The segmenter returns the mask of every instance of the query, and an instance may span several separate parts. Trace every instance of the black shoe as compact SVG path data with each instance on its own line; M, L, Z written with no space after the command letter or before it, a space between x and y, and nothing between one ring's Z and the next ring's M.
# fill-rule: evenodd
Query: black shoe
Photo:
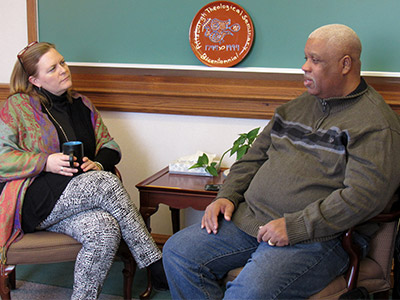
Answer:
M149 266L150 273L151 275L151 279L152 285L155 290L161 291L165 291L169 290L168 282L167 281L162 262L162 258Z

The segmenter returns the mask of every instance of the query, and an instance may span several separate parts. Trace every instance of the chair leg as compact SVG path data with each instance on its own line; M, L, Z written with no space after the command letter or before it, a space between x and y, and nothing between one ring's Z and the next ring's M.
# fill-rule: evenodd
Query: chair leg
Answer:
M124 241L122 241L117 255L120 257L124 264L123 274L124 280L123 288L124 290L124 299L127 300L131 300L132 296L132 286L134 277L136 270L136 263L128 247Z
M16 289L16 266L12 266L14 267L12 271L10 272L9 279L10 286L12 290Z
M149 268L147 268L147 282L148 282L146 290L141 294L140 294L139 298L142 299L149 299L151 295L152 289L151 272Z
M15 266L13 265L5 265L1 264L0 279L0 295L2 300L10 300L11 298L10 293L10 289L12 284L10 282L10 276L12 279L14 275L15 276ZM14 278L14 289L15 287L15 277Z
M136 263L132 256L130 259L120 258L123 260L124 264L123 274L124 278L124 299L129 300L132 298L132 289L133 281L136 269Z

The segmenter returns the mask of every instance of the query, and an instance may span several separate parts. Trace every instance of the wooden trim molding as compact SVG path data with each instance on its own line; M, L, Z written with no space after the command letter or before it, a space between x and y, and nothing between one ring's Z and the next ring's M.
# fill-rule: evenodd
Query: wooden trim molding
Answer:
M303 75L238 73L201 71L135 69L87 67L71 67L75 88L92 99L97 107L102 110L130 111L156 113L211 116L264 119L270 119L277 107L295 98L305 91L302 81ZM400 113L400 78L366 78L385 98L392 108Z
M6 100L9 94L9 85L7 84L0 84L0 104L5 100Z
M302 84L302 75L239 73L223 73L191 71L184 71L112 68L86 67L70 67L73 74L74 88L91 99L99 110L189 115L213 116L241 118L270 119L277 107L295 98L305 90ZM400 114L400 78L376 77L366 77L367 81L382 95L393 110ZM8 85L2 84L0 88L1 99L6 99L8 92Z
M119 68L106 69L106 68L71 67L73 74L74 87L80 92L90 97L98 108L102 110L130 111L154 113L229 117L244 118L256 118L265 119L271 117L275 108L300 94L303 90L302 84L297 81L275 79L273 76L264 79L254 78L254 74L241 75L233 74L217 74L213 72L186 71L178 70L127 69Z
M28 44L38 39L37 20L37 0L28 0L26 1L27 15L27 20Z
M99 67L86 67L72 66L71 70L75 89L89 97L100 110L190 115L215 116L226 117L268 119L272 117L275 108L298 96L305 90L302 83L302 75L272 73L232 72L199 71L187 70ZM390 77L366 77L367 81L382 94L385 99L396 112L400 113L400 78ZM37 0L27 0L28 36L30 42L37 39ZM0 84L0 94L4 100L5 90L9 88Z

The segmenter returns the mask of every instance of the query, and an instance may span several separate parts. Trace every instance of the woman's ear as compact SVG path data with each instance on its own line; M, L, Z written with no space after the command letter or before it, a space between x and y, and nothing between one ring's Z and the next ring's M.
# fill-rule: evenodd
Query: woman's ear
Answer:
M29 80L30 83L39 88L41 87L41 86L38 79L37 78L33 76L29 76L28 80Z

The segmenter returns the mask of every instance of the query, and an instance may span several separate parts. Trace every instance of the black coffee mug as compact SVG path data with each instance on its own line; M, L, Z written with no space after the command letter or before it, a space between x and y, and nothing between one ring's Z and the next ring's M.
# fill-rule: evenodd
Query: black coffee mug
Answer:
M82 160L84 156L84 154L83 143L79 141L68 141L63 144L63 153L67 155L69 155L69 163L71 168L74 168L74 155L77 159L77 163L78 162L80 166L83 162Z

